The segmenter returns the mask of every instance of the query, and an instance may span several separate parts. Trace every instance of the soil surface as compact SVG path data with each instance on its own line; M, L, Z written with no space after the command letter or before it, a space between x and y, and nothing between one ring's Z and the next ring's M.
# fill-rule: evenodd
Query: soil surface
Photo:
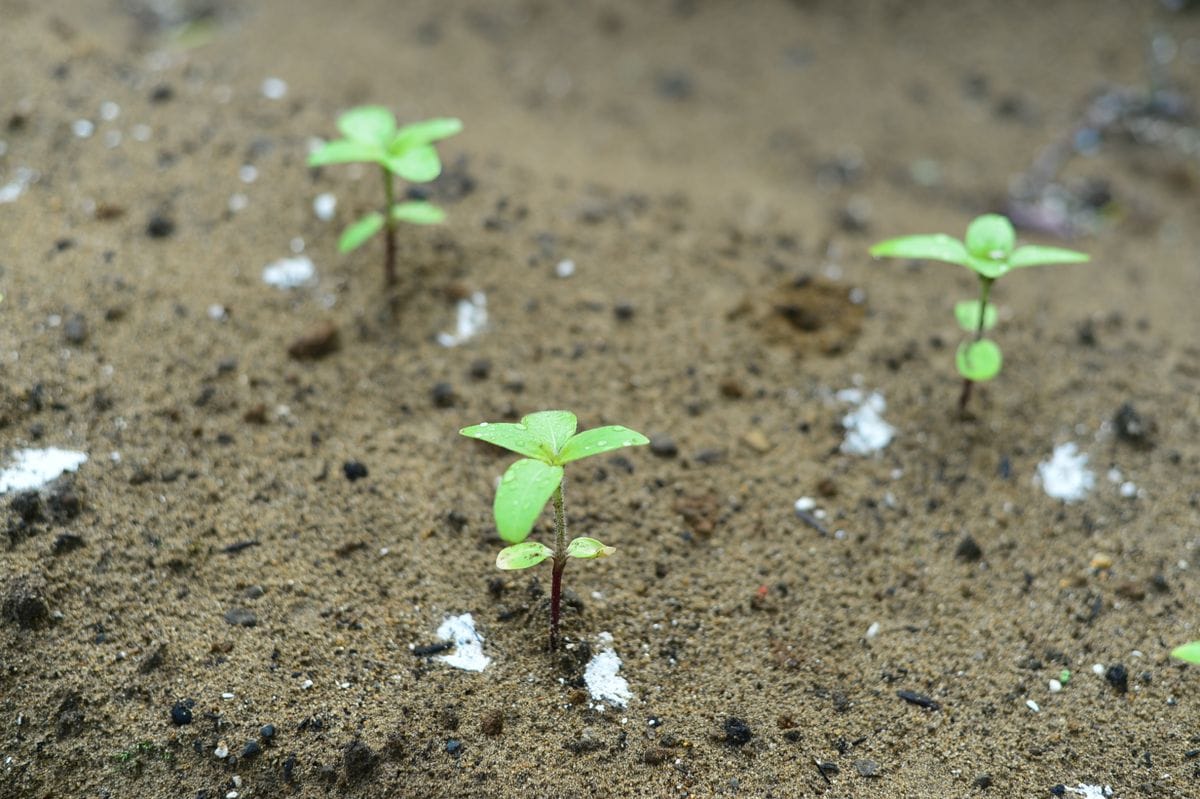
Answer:
M472 0L0 2L0 450L56 446L89 454L75 475L0 499L0 797L865 797L1072 796L1092 785L1117 797L1200 796L1200 670L1168 659L1170 647L1200 636L1200 323L1200 161L1193 103L1200 98L1200 14L1154 2L796 2ZM568 568L567 650L545 653L548 570L497 572L491 492L511 456L455 434L461 426L549 408L575 409L583 427L625 423L656 442L572 465L565 488L571 529L617 546L616 556ZM314 136L333 137L337 112L366 101L391 106L402 121L456 114L466 130L441 145L446 175L423 191L449 211L446 225L401 231L402 280L394 313L382 289L380 240L344 257L335 250L339 229L378 202L378 180L367 169L303 166ZM973 275L952 265L871 261L870 243L908 232L961 232L976 213L1010 211L1026 240L1086 249L1093 263L1017 272L996 285L1005 369L958 418L953 302L974 296ZM842 453L845 388L881 393L895 438L875 456ZM1088 455L1096 483L1085 499L1066 504L1035 483L1038 465L1066 442ZM491 663L478 673L447 665L438 626L470 612ZM608 632L632 697L623 709L589 696L583 667L606 646ZM455 348L436 343L472 291L486 295L489 328ZM316 283L289 291L263 283L262 268L301 249L316 265ZM332 221L313 213L321 193L338 198Z

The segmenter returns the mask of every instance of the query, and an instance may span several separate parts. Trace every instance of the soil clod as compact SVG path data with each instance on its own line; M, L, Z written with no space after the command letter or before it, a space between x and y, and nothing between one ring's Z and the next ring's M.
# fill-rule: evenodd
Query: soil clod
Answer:
M1123 694L1127 692L1128 688L1128 671L1123 665L1118 663L1109 666L1105 672L1105 679L1118 693Z
M966 535L960 542L955 553L955 557L966 562L976 562L982 559L983 555L983 551L971 535Z
M194 704L193 700L188 699L175 703L172 707L170 713L172 722L177 726L190 725L193 721L193 713L192 708Z
M753 735L751 728L744 720L734 717L729 717L724 722L722 726L725 743L732 746L742 746L748 743L752 739Z
M339 337L338 328L331 321L323 321L313 326L290 344L287 351L292 358L299 360L313 360L322 358L336 351L339 347Z
M343 473L349 482L353 482L367 477L369 473L366 465L356 460L348 461L343 464Z
M29 574L18 576L9 580L4 593L2 608L3 618L16 624L19 628L28 630L41 628L49 620L49 609L45 593L45 581L40 576Z
M353 740L345 749L343 755L343 763L348 781L357 782L369 775L375 768L379 760L379 755L372 750L370 746L359 740Z
M234 626L253 627L257 626L258 621L257 614L253 611L249 609L237 607L231 609L224 614L224 618L227 623Z

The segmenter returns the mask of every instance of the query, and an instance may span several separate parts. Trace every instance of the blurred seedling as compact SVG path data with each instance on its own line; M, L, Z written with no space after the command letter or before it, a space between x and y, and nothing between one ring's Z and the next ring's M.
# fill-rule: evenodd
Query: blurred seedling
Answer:
M348 163L373 163L381 168L385 204L380 209L369 213L346 228L339 239L339 251L345 253L355 250L382 230L385 234L385 253L384 262L385 284L389 289L396 284L397 229L400 222L425 225L441 223L445 217L443 209L424 201L396 202L395 180L397 176L410 183L424 183L435 179L441 174L441 162L433 143L461 132L462 122L454 118L434 118L399 127L391 111L381 106L363 106L346 111L336 121L343 138L328 142L311 154L307 162L309 167Z
M646 436L622 426L605 426L576 433L577 419L571 411L538 411L526 416L518 423L482 423L459 430L462 435L490 443L524 456L509 467L501 479L494 499L494 517L500 537L511 545L498 552L496 566L503 570L517 570L532 567L547 559L552 559L549 648L553 651L558 647L563 571L569 559L593 559L611 555L616 549L594 538L579 536L568 543L563 488L565 463L626 447L649 444ZM554 547L526 540L547 502L552 499L554 504L555 534Z
M963 266L975 272L979 280L979 299L957 302L954 310L959 326L972 336L960 344L956 353L956 367L964 382L958 403L960 412L965 411L974 383L988 381L1000 374L1003 356L998 345L983 334L995 326L997 319L996 308L988 302L992 286L998 279L1014 269L1043 265L1087 262L1090 256L1070 249L1032 245L1015 247L1015 231L1008 218L997 214L985 214L974 219L967 228L965 242L945 234L913 235L890 239L870 248L871 256L937 260Z
M1194 641L1189 643L1179 646L1172 650L1171 657L1196 665L1200 665L1200 641Z

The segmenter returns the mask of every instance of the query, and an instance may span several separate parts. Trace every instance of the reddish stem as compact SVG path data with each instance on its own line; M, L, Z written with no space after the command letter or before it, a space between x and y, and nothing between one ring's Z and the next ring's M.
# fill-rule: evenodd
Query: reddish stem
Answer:
M562 577L565 565L565 559L561 561L556 558L553 563L551 594L550 599L550 631L549 648L552 652L557 650L559 641L559 630L562 584Z

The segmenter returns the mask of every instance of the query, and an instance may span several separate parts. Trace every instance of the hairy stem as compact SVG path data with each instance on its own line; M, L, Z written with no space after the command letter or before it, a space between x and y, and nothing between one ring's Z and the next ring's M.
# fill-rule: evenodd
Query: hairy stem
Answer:
M550 630L549 647L552 652L557 650L559 639L559 626L561 606L562 576L567 561L566 546L566 526L563 491L561 482L553 494L556 533L553 562L550 615Z
M384 210L385 226L385 258L384 262L385 280L385 287L390 288L395 286L397 281L396 272L396 266L397 244L396 240L397 224L392 215L391 210L394 204L394 176L388 169L383 168L383 177L386 205Z
M982 339L984 332L984 323L987 305L991 287L995 279L980 276L980 300L978 324L974 336L974 341L977 342ZM968 378L964 378L958 405L959 413L964 414L971 395L974 382Z

